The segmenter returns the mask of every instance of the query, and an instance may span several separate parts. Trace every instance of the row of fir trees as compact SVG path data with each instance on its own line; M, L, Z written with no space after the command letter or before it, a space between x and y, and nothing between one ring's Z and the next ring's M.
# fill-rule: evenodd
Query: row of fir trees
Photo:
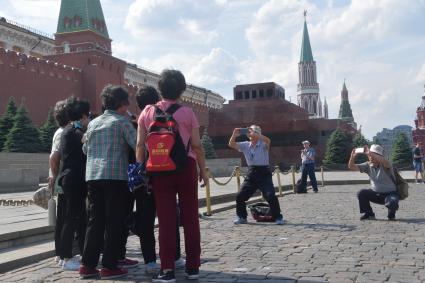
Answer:
M326 165L335 164L343 164L348 163L352 149L358 147L362 147L366 145L370 146L372 142L364 138L364 136L360 134L356 134L355 136L348 134L337 128L331 135L328 140L326 150L325 156L322 163ZM412 149L407 136L403 133L399 133L394 142L389 160L395 165L404 165L411 164L412 160ZM367 155L358 155L356 161L358 163L367 161Z
M7 104L6 110L0 120L0 151L9 152L22 152L26 153L43 152L50 152L53 136L57 128L57 126L54 119L52 110L49 111L47 119L41 127L37 128L34 126L22 102L17 108L14 98L10 97Z
M47 119L41 127L37 129L33 124L26 110L22 104L19 108L16 106L14 98L10 97L4 114L0 120L0 151L11 152L24 152L28 153L37 152L50 152L53 136L57 128L57 125L54 119L52 110L49 111ZM207 129L205 127L201 140L205 153L207 159L217 158L211 138L208 135Z

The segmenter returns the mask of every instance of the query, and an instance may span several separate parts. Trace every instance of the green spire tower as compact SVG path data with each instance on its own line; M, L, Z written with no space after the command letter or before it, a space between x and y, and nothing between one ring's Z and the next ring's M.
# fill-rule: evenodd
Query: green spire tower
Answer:
M310 62L314 61L310 42L308 30L306 21L304 21L304 25L302 41L301 52L300 58L300 62Z
M58 22L56 36L57 45L64 47L58 52L61 53L79 52L90 49L95 49L103 51L106 53L111 53L111 43L101 5L100 0L61 0L60 12Z
M346 86L345 79L344 81L341 93L341 101L339 113L339 118L345 121L350 122L354 122L354 120L351 108L348 97L348 91Z
M298 64L299 77L299 81L297 91L297 101L299 106L307 111L311 119L312 118L318 118L323 116L322 107L319 91L319 85L317 82L317 76L316 63L313 58L312 50L310 42L306 19L307 11L304 11L304 23L301 47L300 61Z

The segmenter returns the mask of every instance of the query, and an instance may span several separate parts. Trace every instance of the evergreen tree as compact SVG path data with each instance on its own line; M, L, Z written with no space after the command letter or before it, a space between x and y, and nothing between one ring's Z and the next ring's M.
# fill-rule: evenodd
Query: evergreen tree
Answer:
M39 133L37 129L33 126L32 122L28 116L28 114L23 106L20 106L15 116L13 126L7 135L5 144L4 145L4 150L8 152L25 152L29 153L34 152L38 152L41 146L39 137Z
M341 130L337 128L331 135L328 141L324 161L323 159L323 164L343 164L348 162L351 153L352 147L352 138Z
M41 151L44 152L50 152L51 149L53 136L57 128L57 126L53 115L53 111L50 109L48 113L48 115L47 119L43 125L39 128L39 133L41 145Z
M10 97L7 105L6 110L3 116L0 120L0 152L3 147L8 133L13 126L13 120L16 114L17 110L17 108L15 102L14 97Z
M364 147L366 145L370 146L371 143L361 134L359 133L360 134L356 134L353 139L353 147L356 148ZM355 163L361 163L369 161L367 155L363 154L359 154L356 158Z
M399 133L397 136L395 141L392 147L391 158L391 162L396 165L403 164L410 164L412 161L412 152L408 139L404 133Z
M213 144L211 139L208 135L208 132L206 127L205 129L202 136L201 141L205 154L206 159L212 159L217 158L216 152L215 152Z

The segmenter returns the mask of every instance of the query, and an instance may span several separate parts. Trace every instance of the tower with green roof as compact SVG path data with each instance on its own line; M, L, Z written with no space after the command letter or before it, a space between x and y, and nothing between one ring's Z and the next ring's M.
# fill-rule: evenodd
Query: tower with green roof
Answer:
M343 85L341 92L341 102L340 107L339 114L338 118L348 122L352 123L355 121L354 120L351 107L349 102L348 95L348 91L346 86L345 79Z
M320 98L319 89L319 85L317 82L317 78L316 63L313 58L312 48L311 47L307 25L306 18L307 11L304 11L304 25L301 48L300 60L298 65L299 75L299 82L297 90L297 97L298 105L308 111L309 115L314 118L322 117L322 104Z
M58 53L66 53L79 52L89 50L98 50L110 54L111 52L111 40L109 37L108 31L101 5L100 0L61 0L60 12L58 21L57 30L55 35L56 41L56 45L60 46L57 50Z

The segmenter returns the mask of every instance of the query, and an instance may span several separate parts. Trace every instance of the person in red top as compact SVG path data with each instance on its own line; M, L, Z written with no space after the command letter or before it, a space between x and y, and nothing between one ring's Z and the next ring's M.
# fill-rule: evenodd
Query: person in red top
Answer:
M175 282L175 273L174 275L176 240L175 234L176 220L176 194L180 202L182 223L184 228L184 232L186 256L186 279L195 279L199 278L200 256L201 251L200 242L200 230L198 214L198 186L197 181L198 177L197 166L199 167L199 181L206 181L205 159L199 135L199 124L193 110L183 105L172 115L179 127L179 133L185 146L189 145L188 160L183 170L168 175L151 177L157 210L159 225L159 241L161 265L161 271L154 276L152 282ZM179 70L164 70L158 83L158 87L163 99L155 105L165 112L172 105L178 103L181 96L186 88L185 78ZM136 162L145 162L145 143L149 126L154 120L155 106L147 106L139 116L136 152Z

